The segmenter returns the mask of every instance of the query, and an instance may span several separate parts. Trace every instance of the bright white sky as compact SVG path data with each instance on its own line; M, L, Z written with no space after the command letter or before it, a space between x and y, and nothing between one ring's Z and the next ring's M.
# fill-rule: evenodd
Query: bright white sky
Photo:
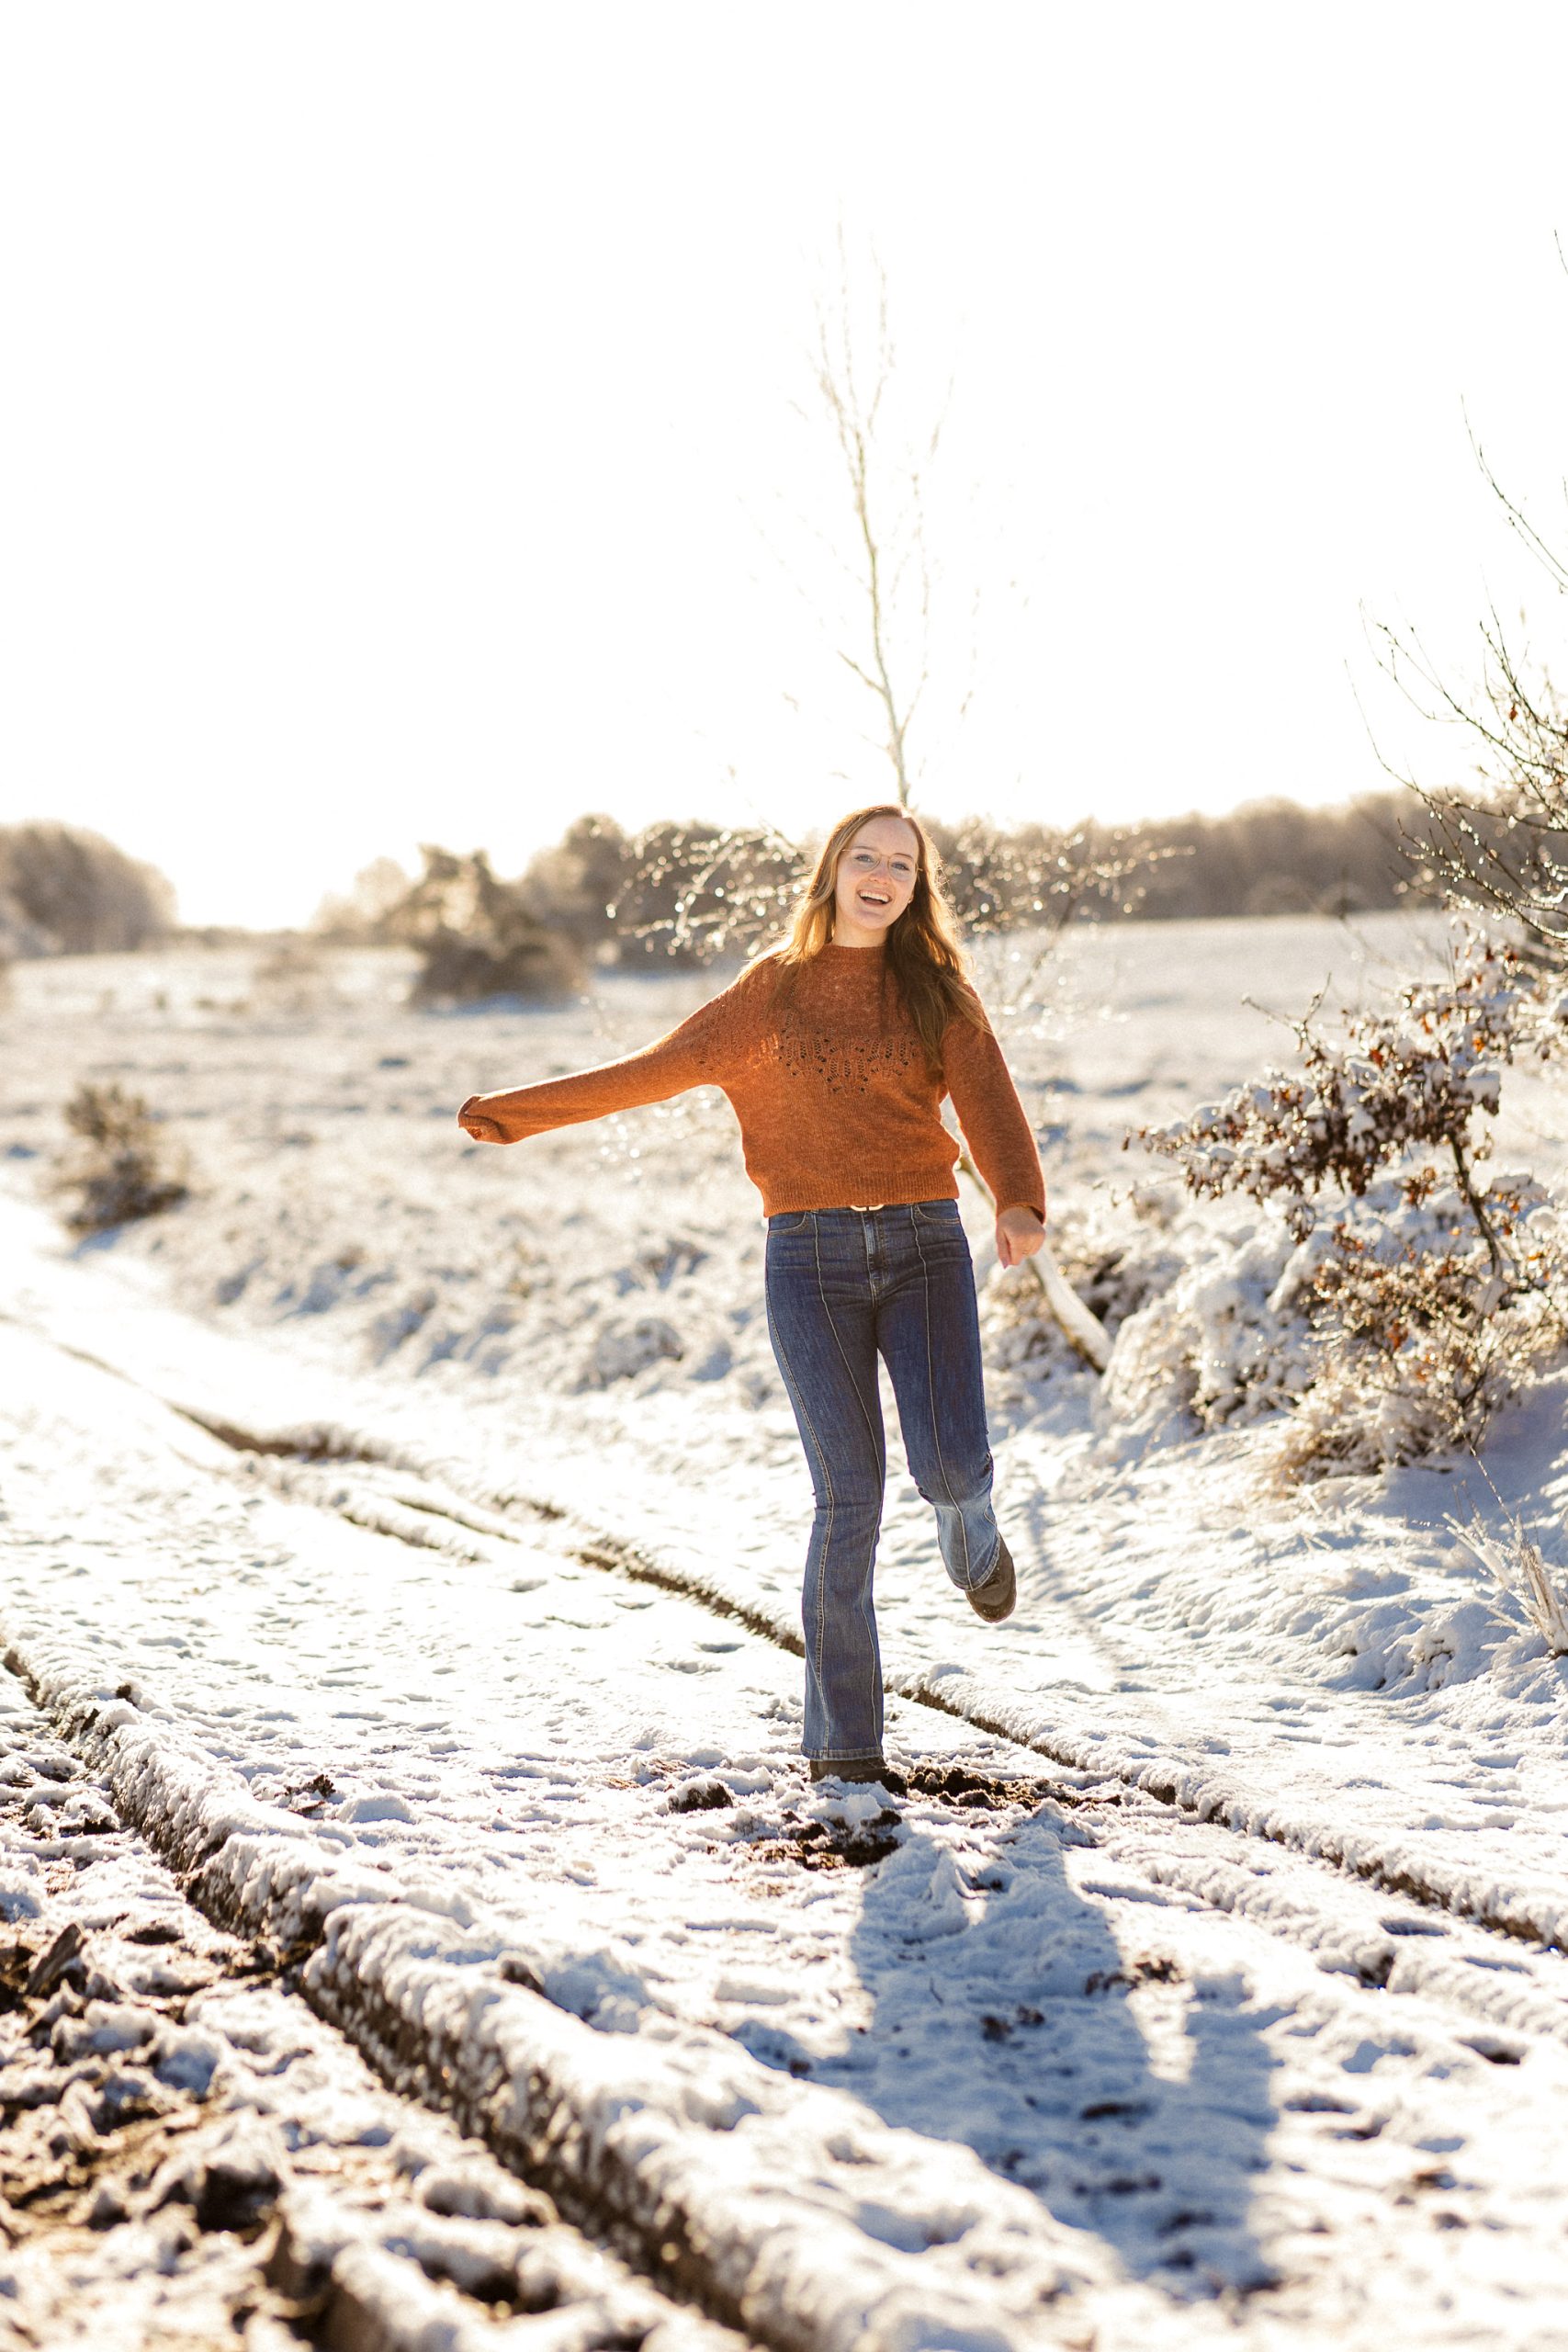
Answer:
M1356 697L1434 779L1465 757L1456 739L1413 735L1366 653L1362 612L1416 624L1456 675L1472 666L1483 600L1529 609L1543 654L1565 616L1511 541L1467 446L1465 410L1507 487L1558 537L1568 443L1568 288L1552 237L1568 238L1568 13L1558 2L1071 5L988 0L574 1L396 0L77 0L0 16L0 820L47 815L100 829L172 876L189 921L296 922L375 855L484 844L509 872L577 813L771 818L799 831L886 782L830 631L840 594L819 532L845 545L842 491L822 423L802 421L814 299L832 287L835 224L886 263L899 347L897 424L931 418L956 380L930 504L937 590L921 804L942 815L1138 817L1280 793L1327 800L1381 783Z

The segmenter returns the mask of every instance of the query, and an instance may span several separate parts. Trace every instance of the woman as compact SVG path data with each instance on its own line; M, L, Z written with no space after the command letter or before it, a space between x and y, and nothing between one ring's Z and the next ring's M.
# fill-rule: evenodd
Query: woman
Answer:
M783 945L758 957L730 988L644 1052L574 1076L468 1099L457 1117L470 1137L502 1144L714 1083L726 1092L739 1121L746 1166L764 1199L769 1331L810 1468L817 1502L805 1576L806 1701L804 1746L813 1777L904 1784L882 1758L882 1690L872 1584L886 1464L875 1358L888 1365L911 1475L934 1510L947 1574L984 1620L1000 1623L1015 1604L1014 1566L995 1520L973 1268L957 1206L957 1144L939 1116L943 1093L951 1096L973 1159L997 1201L997 1254L1010 1267L1042 1247L1045 1195L1033 1136L977 996L964 978L962 951L925 829L897 807L856 810L832 830Z

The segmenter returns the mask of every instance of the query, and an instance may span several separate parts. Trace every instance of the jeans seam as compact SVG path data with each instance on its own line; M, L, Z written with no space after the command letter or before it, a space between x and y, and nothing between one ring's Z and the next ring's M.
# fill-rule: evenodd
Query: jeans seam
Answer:
M852 1365L844 1351L836 1322L826 1298L820 1259L820 1231L814 1230L814 1254L819 1299L824 1317L858 1402L875 1453L880 1454L884 1448L877 1443L876 1425L867 1407Z
M767 1305L770 1333L797 1414L808 1431L818 1462L827 1499L826 1523L816 1566L815 1615L817 1634L812 1662L818 1684L822 1682L825 1632L824 1582L826 1564L829 1555L837 1507L829 1458L806 1403L805 1393L790 1367L780 1328L770 1300Z
M949 1504L958 1509L958 1520L964 1549L964 1589L973 1589L967 1528L961 1507L954 1505L951 1480L948 1475L942 1445L931 1353L931 1327L930 1272L917 1222L914 1227L917 1251L919 1258L922 1276L922 1302L927 1363L926 1396L938 1465Z
M882 1487L886 1488L885 1438L878 1443L879 1408L876 1422L868 1409L853 1368L844 1350L835 1319L827 1301L820 1261L820 1227L813 1224L814 1256L819 1300L824 1317L862 1411L874 1458L883 1464ZM873 1604L869 1631L874 1645L874 1610ZM818 1611L820 1634L825 1636L825 1626L820 1623L825 1611ZM881 1521L881 1499L879 1496L877 1512L878 1529ZM828 1544L825 1538L822 1558L825 1563L828 1552ZM819 1676L821 1672L820 1657L817 1664Z

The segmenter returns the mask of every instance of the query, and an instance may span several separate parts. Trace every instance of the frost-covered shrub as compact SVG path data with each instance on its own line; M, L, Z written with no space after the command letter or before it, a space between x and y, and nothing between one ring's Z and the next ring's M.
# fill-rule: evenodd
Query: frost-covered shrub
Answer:
M423 873L377 918L376 934L383 940L417 947L422 959L411 999L417 1006L470 1004L503 996L533 1002L553 1002L570 996L581 983L581 964L576 949L564 933L543 925L530 909L522 887L495 876L483 851L460 856L429 844L423 849Z
M182 1161L140 1096L124 1092L118 1085L81 1084L65 1106L64 1119L73 1139L63 1157L55 1176L55 1190L75 1199L63 1214L70 1231L88 1235L159 1214L186 1199L188 1190Z
M1357 1015L1338 1038L1326 1037L1305 1020L1296 1027L1303 1068L1298 1074L1274 1070L1170 1127L1138 1131L1146 1148L1175 1159L1190 1192L1213 1197L1241 1192L1259 1202L1280 1202L1293 1230L1303 1236L1317 1222L1316 1196L1330 1184L1349 1196L1362 1195L1380 1170L1416 1153L1448 1153L1468 1201L1471 1165L1485 1156L1486 1143L1471 1133L1475 1114L1498 1110L1503 1066L1520 1050L1551 1050L1553 1022L1515 951L1472 937L1451 978L1406 986L1393 1012ZM1472 1202L1472 1212L1483 1233L1487 1220Z
M1141 1131L1146 1147L1175 1160L1190 1191L1211 1199L1238 1193L1280 1214L1278 1226L1298 1244L1259 1313L1258 1345L1239 1357L1241 1392L1300 1398L1283 1461L1295 1475L1377 1466L1478 1438L1495 1408L1568 1338L1568 1261L1562 1213L1531 1178L1480 1175L1490 1144L1473 1122L1498 1110L1504 1066L1522 1052L1550 1053L1562 1036L1558 1012L1511 950L1472 936L1450 978L1407 986L1393 1012L1355 1017L1337 1038L1300 1023L1301 1071L1274 1071L1168 1129ZM1201 1422L1222 1417L1227 1390L1212 1367L1229 1357L1203 1334L1204 1294L1197 1269L1165 1304L1164 1363ZM1310 1342L1300 1379L1297 1351L1264 1343L1266 1325L1286 1315ZM1227 1329L1245 1330L1248 1316L1240 1295L1227 1305ZM1145 1349L1141 1378L1146 1386L1160 1355ZM1338 1211L1325 1211L1323 1195L1338 1193ZM1290 1361L1282 1380L1268 1368Z
M623 962L645 957L683 965L705 965L725 955L747 955L783 932L802 877L803 853L772 827L741 828L660 821L626 843L624 870L607 910Z
M768 825L750 829L660 822L626 844L626 870L609 910L625 959L637 954L703 964L727 954L748 954L781 933L810 863L804 849ZM976 818L953 828L932 822L929 830L942 861L946 889L968 939L1025 927L1053 933L1079 915L1130 913L1142 898L1141 875L1160 853L1151 852L1142 833L1084 825L1069 833L1048 832L1034 825L1010 833Z
M1456 1188L1441 1188L1413 1200L1406 1186L1386 1179L1332 1224L1317 1228L1300 1251L1296 1277L1316 1342L1321 1368L1285 1439L1280 1464L1294 1475L1367 1469L1479 1442L1495 1411L1563 1346L1568 1280L1568 1237L1562 1211L1531 1179L1496 1175L1482 1193L1490 1226L1522 1279L1500 1283L1468 1204Z

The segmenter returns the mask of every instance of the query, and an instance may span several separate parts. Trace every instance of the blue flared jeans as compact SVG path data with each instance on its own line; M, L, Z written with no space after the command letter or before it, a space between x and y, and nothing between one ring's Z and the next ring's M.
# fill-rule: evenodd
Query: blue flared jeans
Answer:
M770 1335L809 1464L816 1504L806 1571L803 1609L806 1657L805 1750L809 1758L839 1761L880 1754L883 1730L882 1684L872 1580L886 1477L886 1444L877 1374L878 1354L889 1369L910 1476L935 1512L939 1544L949 1577L964 1591L985 1582L996 1565L1000 1541L991 1498L993 1467L987 1435L973 1265L956 1202L938 1200L872 1209L837 1209L773 1216L767 1225L766 1286Z

